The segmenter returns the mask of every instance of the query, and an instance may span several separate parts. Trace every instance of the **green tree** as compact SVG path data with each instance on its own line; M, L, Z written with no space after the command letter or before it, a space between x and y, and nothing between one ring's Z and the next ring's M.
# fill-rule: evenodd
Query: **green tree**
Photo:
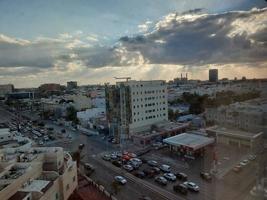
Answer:
M73 123L77 124L79 123L79 119L77 117L77 111L73 106L69 106L68 108L67 106L66 113L66 119L73 122Z

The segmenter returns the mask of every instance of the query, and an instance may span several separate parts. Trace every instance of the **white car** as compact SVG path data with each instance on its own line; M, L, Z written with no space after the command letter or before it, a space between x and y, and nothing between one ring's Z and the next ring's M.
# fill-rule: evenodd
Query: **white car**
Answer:
M131 157L130 162L137 163L140 165L142 164L142 161L138 158L132 158Z
M172 168L168 165L163 164L163 165L160 166L160 169L164 172L165 172L169 173L171 169Z
M242 166L246 166L249 162L250 161L246 159L240 162L241 167Z
M249 155L248 159L251 161L255 160L256 159L256 155Z
M172 173L165 173L164 176L167 180L174 181L176 181L176 176Z
M114 177L115 181L116 181L121 184L123 185L127 183L127 181L124 177L120 176L116 176Z
M158 165L157 161L153 160L149 160L148 162L147 160L147 164L150 166L153 166L154 167Z
M123 168L128 171L131 172L129 171L133 171L134 168L130 165L123 165Z
M184 182L183 184L187 186L188 189L192 191L199 192L199 186L192 182Z

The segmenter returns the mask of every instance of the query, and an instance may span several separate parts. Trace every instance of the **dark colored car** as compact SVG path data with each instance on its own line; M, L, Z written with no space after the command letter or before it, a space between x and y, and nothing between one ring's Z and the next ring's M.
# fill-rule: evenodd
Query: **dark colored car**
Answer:
M176 178L182 181L187 181L187 179L188 179L186 174L181 172L175 174Z
M120 161L114 160L116 161L114 161L111 163L117 167L121 167L122 166L122 162Z
M164 186L167 185L167 181L164 177L160 176L155 178L155 182L159 183L159 184Z
M62 128L61 133L66 133L66 131L67 130L63 129Z
M160 174L160 170L161 171L158 167L153 167L150 169L154 170L155 175L156 174Z
M178 192L182 194L187 195L188 191L187 186L183 184L178 184L180 185L175 185L173 186L173 190L176 192Z
M142 171L138 171L134 173L135 176L142 179L145 178L146 174Z
M146 176L150 178L155 176L155 171L154 170L150 168L147 168L142 171L144 172Z
M201 178L207 181L211 181L212 179L211 175L209 173L205 172L201 172L200 175Z

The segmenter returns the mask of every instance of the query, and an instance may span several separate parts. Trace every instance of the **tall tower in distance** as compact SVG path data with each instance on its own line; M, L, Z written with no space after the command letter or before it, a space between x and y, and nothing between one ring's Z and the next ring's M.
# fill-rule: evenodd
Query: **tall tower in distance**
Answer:
M218 80L218 69L209 69L209 82L217 82Z

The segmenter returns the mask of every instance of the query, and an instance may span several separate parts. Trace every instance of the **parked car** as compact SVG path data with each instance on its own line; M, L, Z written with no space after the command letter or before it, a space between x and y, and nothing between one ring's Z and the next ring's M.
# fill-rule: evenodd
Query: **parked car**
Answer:
M38 143L40 145L44 145L44 143L41 139Z
M158 165L157 161L153 160L149 160L148 162L147 160L147 164L150 166L154 166L153 167L159 166Z
M188 179L186 174L181 172L175 174L177 178L178 179L182 181L187 181L187 179Z
M66 130L65 129L61 129L61 133L66 133Z
M201 172L200 175L201 178L207 181L211 181L212 179L212 177L210 173L205 172Z
M116 160L117 159L117 155L113 153L110 155L111 160Z
M130 172L134 170L134 168L130 165L123 165L123 167L126 171Z
M256 155L249 155L248 159L251 161L255 160L256 159Z
M120 161L114 161L111 163L117 167L121 167L122 166L122 162Z
M163 176L159 176L155 178L155 182L156 182L164 186L167 185L167 181L166 178L163 177Z
M106 154L102 156L102 159L108 161L112 160L111 159L110 155Z
M164 177L168 180L172 181L176 181L176 176L172 173L164 173Z
M120 183L120 184L124 185L128 182L127 181L123 176L115 176L114 178L116 182Z
M150 168L147 168L142 171L144 172L146 176L150 178L155 176L155 171L154 170Z
M42 138L46 141L50 140L48 139L50 138L46 135Z
M188 191L187 186L183 184L178 184L180 185L175 185L173 186L173 190L176 192L178 192L182 194L187 195Z
M128 153L128 156L132 158L136 158L138 156L134 153Z
M160 168L163 172L167 172L166 173L171 171L171 167L168 165L163 164L163 165L160 166Z
M84 166L85 169L92 172L92 171L96 171L95 170L94 166L89 163L85 163Z
M135 176L142 179L143 177L144 179L146 175L145 174L143 171L137 171L134 173L134 177Z
M140 166L141 165L135 162L128 162L128 164L130 164L134 169L138 169Z
M94 166L88 163L86 163L84 164L85 174L88 176L90 176L95 170Z
M134 163L138 163L140 166L142 164L142 160L138 158L132 158L131 157L130 162Z
M131 158L128 163L128 164L132 165L135 169L137 169L141 166L142 162L140 159L136 158Z
M199 186L192 182L184 182L183 184L187 186L188 189L195 192L199 192Z
M157 167L151 167L151 168L154 172L156 174L160 174L160 169Z
M246 159L240 162L241 167L242 166L247 166L245 165L249 164L249 160Z

